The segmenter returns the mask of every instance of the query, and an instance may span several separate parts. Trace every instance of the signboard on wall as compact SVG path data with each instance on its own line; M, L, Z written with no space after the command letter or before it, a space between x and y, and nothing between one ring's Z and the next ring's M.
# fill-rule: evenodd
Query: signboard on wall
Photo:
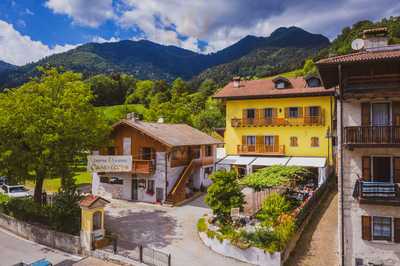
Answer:
M110 173L115 172L131 172L132 170L132 156L127 155L125 156L109 156L91 155L93 156L88 156L88 164L87 168L89 172L106 172Z

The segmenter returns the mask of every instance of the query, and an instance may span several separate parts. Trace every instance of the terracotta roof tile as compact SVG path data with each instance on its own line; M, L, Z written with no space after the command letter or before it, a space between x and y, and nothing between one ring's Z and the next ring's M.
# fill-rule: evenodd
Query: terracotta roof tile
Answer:
M399 59L400 59L400 45L398 49L389 50L373 51L375 50L365 51L355 53L332 57L327 58L321 60L316 63L319 65L323 65L343 63L360 62L371 61L376 60Z
M113 126L114 128L121 124L125 124L129 126L133 127L151 137L169 146L173 147L184 146L199 145L203 145L222 144L222 142L188 125L184 124L151 123L140 121L135 121L126 119L121 121Z
M97 201L101 199L102 200L108 203L110 202L98 196L93 195L89 195L87 196L80 201L80 206L85 207L90 207Z
M288 79L292 86L290 88L280 89L275 88L274 79L265 79L245 81L240 81L240 87L234 87L233 82L231 82L222 89L217 92L213 98L245 99L256 98L278 98L298 96L330 95L335 91L330 89L326 89L323 87L308 87L305 79L301 77L297 78L288 78Z

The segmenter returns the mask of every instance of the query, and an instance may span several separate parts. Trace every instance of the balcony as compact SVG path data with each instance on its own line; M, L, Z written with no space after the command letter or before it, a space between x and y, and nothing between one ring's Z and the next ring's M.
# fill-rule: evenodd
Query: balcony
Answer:
M383 205L400 206L400 193L398 184L394 183L373 182L369 182L357 180L354 188L353 197L357 199L361 204L374 204Z
M346 146L351 147L391 147L395 146L400 147L400 126L356 126L352 127L345 127L344 134L344 142Z
M137 159L133 159L132 172L132 173L139 174L151 174L153 173L155 169L154 160L147 160Z
M231 121L231 126L235 128L244 127L248 127L271 126L324 126L324 118L323 114L318 116L305 116L297 118L277 118L279 117L274 118L256 119L252 119L244 118L246 119L234 118Z
M285 153L285 146L283 145L271 145L258 144L254 145L239 145L237 146L237 150L238 154L245 155L276 155L283 156Z

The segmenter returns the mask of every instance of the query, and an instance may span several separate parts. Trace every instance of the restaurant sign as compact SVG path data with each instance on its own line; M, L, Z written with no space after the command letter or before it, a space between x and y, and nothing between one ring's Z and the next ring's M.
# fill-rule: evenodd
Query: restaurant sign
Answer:
M88 167L87 167L89 172L131 172L132 170L132 156L126 155L128 156L106 156L94 155L92 156L88 156Z

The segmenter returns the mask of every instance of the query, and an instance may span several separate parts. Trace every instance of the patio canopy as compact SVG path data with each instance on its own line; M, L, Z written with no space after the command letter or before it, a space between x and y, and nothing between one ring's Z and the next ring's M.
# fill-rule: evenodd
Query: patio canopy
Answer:
M322 157L291 157L287 163L286 165L289 166L293 166L310 167L321 168L326 166L326 158Z
M217 163L217 164L222 165L249 165L258 157L254 157L236 156L228 156L226 157Z
M250 164L253 166L264 166L281 165L286 165L290 158L288 157L258 157Z

